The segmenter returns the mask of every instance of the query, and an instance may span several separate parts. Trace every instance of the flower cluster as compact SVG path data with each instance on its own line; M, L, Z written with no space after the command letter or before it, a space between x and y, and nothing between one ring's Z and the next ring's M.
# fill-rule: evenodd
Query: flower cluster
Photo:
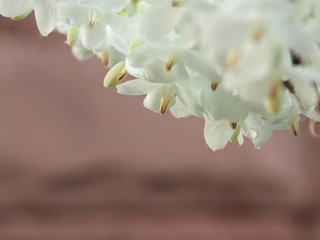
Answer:
M270 138L273 130L291 129L296 136L299 132L298 120L302 114L311 120L313 128L320 120L320 1L315 0L122 0L0 0L0 14L15 19L21 19L34 11L40 33L44 36L55 30L67 35L67 42L72 48L73 55L82 60L94 54L100 57L105 65L111 68L104 78L104 87L116 87L119 94L136 95L146 95L143 105L152 111L162 114L169 110L177 118L192 116L204 118L205 122L204 132L205 140L211 149L216 150L224 148L228 142L238 140L241 145L244 136L250 138L258 149ZM128 75L134 76L134 80L126 80Z

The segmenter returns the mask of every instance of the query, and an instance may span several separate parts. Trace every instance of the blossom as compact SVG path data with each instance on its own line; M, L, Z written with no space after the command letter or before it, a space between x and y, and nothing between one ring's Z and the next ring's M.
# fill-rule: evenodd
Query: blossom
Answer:
M47 36L51 32L53 31L56 25L56 4L57 0L0 0L0 14L7 17L10 17L17 20L25 17L34 10L37 25L40 32L43 36Z
M238 141L241 145L246 137L251 139L255 147L259 148L268 141L274 131L291 129L295 136L299 136L299 120L303 115L311 120L311 133L316 134L316 127L320 121L320 3L316 0L240 0L108 0L0 0L0 14L15 19L22 19L34 10L39 31L45 36L55 29L66 36L66 42L72 47L72 52L77 58L82 60L94 55L102 59L103 64L110 68L104 79L104 87L117 87L118 93L129 95L146 95L143 103L145 107L162 115L169 111L177 118L192 116L205 119L204 136L207 144L213 151L222 149L230 142Z

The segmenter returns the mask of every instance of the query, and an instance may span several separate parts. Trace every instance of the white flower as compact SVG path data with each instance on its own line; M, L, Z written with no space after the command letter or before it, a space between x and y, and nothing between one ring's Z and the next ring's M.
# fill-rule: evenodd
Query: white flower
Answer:
M294 1L282 0L159 0L0 0L0 14L15 19L22 19L34 10L38 28L42 35L47 36L54 28L67 36L67 42L72 48L73 53L80 61L95 54L102 59L103 64L111 68L104 80L104 87L117 87L118 93L130 95L146 95L143 106L162 115L168 110L177 118L194 116L205 119L204 136L209 147L214 150L223 149L228 142L237 140L241 144L245 137L250 138L256 147L260 148L271 136L273 131L291 129L296 137L299 133L299 119L302 114L311 119L314 126L320 119L320 4L318 0L298 0ZM128 73L136 79L126 80Z
M29 14L34 9L37 25L40 32L43 36L47 36L51 32L53 31L56 25L56 9L55 5L57 0L0 0L0 14L7 17L11 17L17 19L23 18Z

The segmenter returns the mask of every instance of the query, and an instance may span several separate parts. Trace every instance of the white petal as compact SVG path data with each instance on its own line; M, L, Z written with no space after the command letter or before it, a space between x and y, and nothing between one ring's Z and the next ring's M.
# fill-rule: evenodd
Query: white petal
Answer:
M221 80L221 76L217 73L210 63L204 58L204 56L197 52L187 52L183 54L183 60L186 66L187 67L193 71L197 72L202 74L212 82L219 81Z
M118 63L118 62L125 61L125 55L124 55L115 49L111 47L110 48L109 50L108 48L109 54L109 62L108 66L111 67ZM127 64L126 66L126 70L129 72L127 68ZM133 74L132 76L134 76Z
M6 17L15 17L23 15L30 11L32 8L32 0L1 0L0 3L0 14Z
M222 149L226 146L234 131L231 127L228 121L224 120L213 120L206 118L205 121L204 135L206 142L210 148L214 151Z
M85 24L81 25L80 30L80 38L82 43L84 47L90 50L96 50L103 49L107 47L106 34L106 29L105 25L101 22L99 20L94 26L90 27L89 24Z
M156 92L149 93L145 98L143 103L146 108L154 112L158 113L160 109L160 103L161 95L161 91L154 91Z
M81 61L83 61L89 59L93 54L93 52L82 47L74 46L72 46L72 53L76 59L77 59Z
M150 110L155 112L158 113L160 112L161 99L163 92L163 91L162 87L153 92L148 94L144 100L143 105ZM176 100L174 99L172 99L172 100L166 108L166 109L170 109L171 107L175 105Z
M182 103L179 99L177 97L175 105L170 108L170 110L174 117L179 118L184 118L193 115L189 108Z
M100 6L98 6L102 9L107 9L112 11L113 12L118 13L122 11L130 2L130 0L110 0L106 1L100 1Z
M55 0L34 0L33 4L34 8L35 16L38 28L40 32L43 36L46 36L53 31L56 25L57 18L55 6L56 2Z
M176 89L176 92L177 96L183 105L189 109L189 113L195 116L202 117L203 115L203 109L198 102L197 99L194 98L190 91L179 85Z
M161 84L158 84L152 83L142 79L137 79L133 80L130 80L124 83L117 85L117 89L118 93L122 94L131 95L138 95L147 94L152 92L157 89L159 89L161 88Z
M251 138L251 139L254 144L256 148L259 148L268 141L272 134L273 130L272 126L263 124L262 120L255 114L251 113L245 121L245 125L244 126L245 130L245 135Z
M128 50L128 45L125 41L125 40L120 37L119 34L116 34L111 27L112 26L107 26L107 34L109 39L112 46L120 52L124 54L127 54Z
M129 74L134 77L138 78L142 78L143 76L144 69L143 68L139 68L132 66L130 60L129 62L128 58L126 58L126 68Z
M314 83L320 83L320 72L313 68L305 67L295 67L291 69L287 72L287 73L294 87L297 96L298 96L302 103L305 109L308 109L313 106L317 104L318 100L318 94L314 86Z
M68 3L66 3L61 1L57 3L57 11L58 19L71 25L79 25L83 24L87 22L88 13L88 9L84 8L86 7L80 6L75 4L75 5Z
M310 111L307 111L305 115L311 119L315 121L320 122L320 114L319 112L312 110L308 110Z
M151 59L165 59L167 56L167 51L161 48L155 48L150 46L146 44L143 44L143 45L130 50L127 57L130 63L133 67L142 68L143 68L151 62Z
M243 103L238 96L234 96L230 93L226 91L220 86L216 91L208 90L203 91L201 98L201 102L207 112L209 112L213 118L218 120L225 119L231 122L238 122L242 121L247 117L249 110L247 104Z
M175 71L166 71L166 65L164 61L156 59L145 67L144 76L144 78L151 82L158 83L170 83L175 81L177 77L174 72Z
M150 9L145 12L139 20L137 27L137 31L143 35L147 36L149 38L159 38L161 37L173 29L178 19L179 14L178 13L178 8L173 7L170 5L163 3L161 3L156 6L151 7Z

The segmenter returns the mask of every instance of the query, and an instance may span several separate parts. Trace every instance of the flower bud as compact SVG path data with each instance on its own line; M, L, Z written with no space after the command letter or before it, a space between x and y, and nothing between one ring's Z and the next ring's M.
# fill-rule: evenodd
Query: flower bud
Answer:
M30 10L21 15L17 16L11 17L12 20L21 20L27 17L33 10L34 9L30 9Z
M67 34L67 41L68 45L73 46L76 42L78 40L79 34L79 26L71 26L69 29L68 33Z
M128 72L126 70L124 61L120 62L111 68L106 75L104 79L104 87L109 88L109 87L113 87L115 86L128 75Z

